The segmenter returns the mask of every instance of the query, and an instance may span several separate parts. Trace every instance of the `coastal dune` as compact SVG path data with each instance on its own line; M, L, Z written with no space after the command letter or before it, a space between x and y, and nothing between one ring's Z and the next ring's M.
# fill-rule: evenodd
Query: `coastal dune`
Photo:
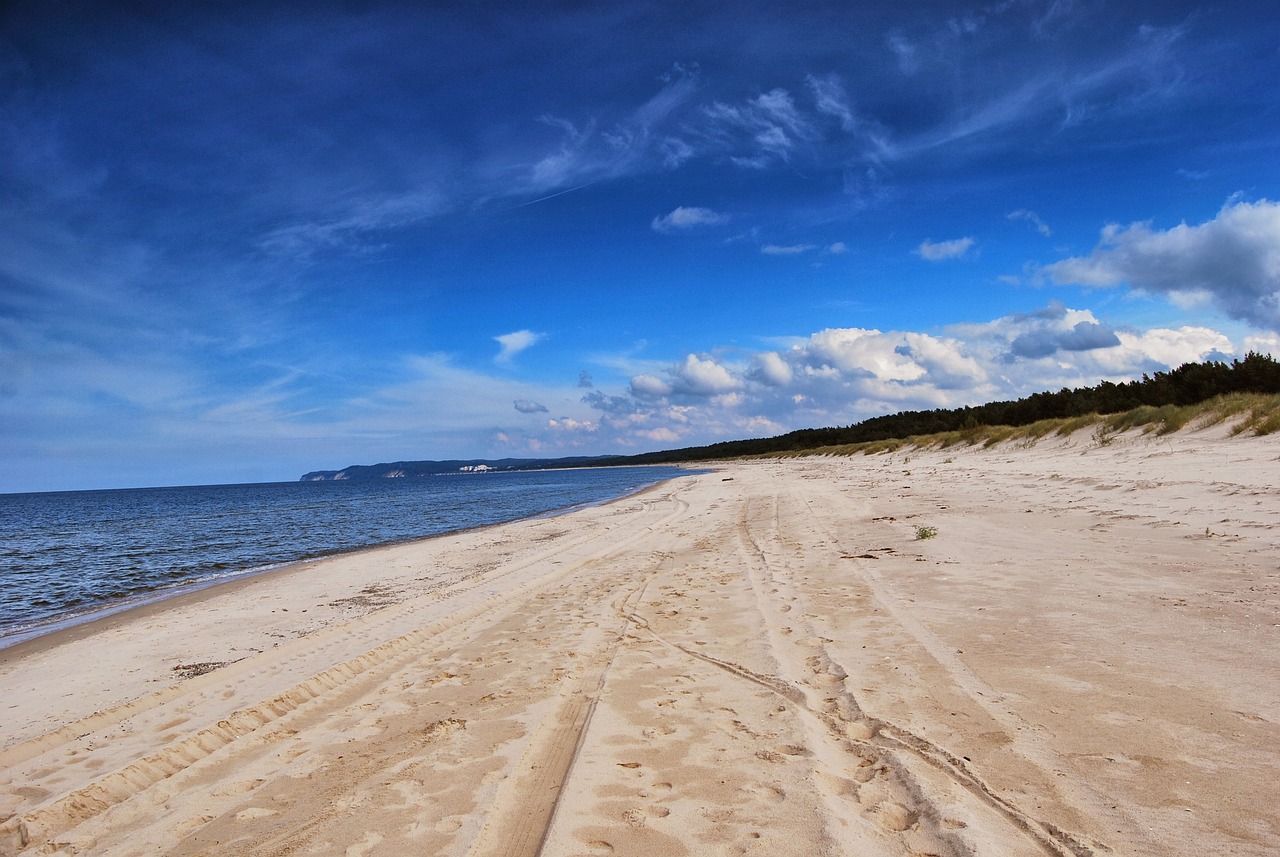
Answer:
M1274 854L1280 852L1280 550L1280 440L1232 436L1221 426L1163 436L1075 434L999 445L727 463L603 506L307 563L161 602L0 650L0 854L345 855L949 855Z

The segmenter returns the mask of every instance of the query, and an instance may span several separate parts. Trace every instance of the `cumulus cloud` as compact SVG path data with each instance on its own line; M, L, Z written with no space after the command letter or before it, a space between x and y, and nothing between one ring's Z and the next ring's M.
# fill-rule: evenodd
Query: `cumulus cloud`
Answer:
M624 396L609 395L597 390L582 397L581 401L596 409L608 414L621 415L635 413L638 409L638 405L635 400Z
M597 424L588 420L580 420L570 417L551 418L547 422L548 428L554 431L571 432L595 432L598 428Z
M1008 316L983 324L953 325L947 332L965 342L968 352L989 369L993 378L998 378L1005 396L1020 396L1040 390L1094 384L1100 379L1123 380L1148 372L1173 368L1179 365L1241 353L1226 335L1205 327L1154 328L1144 331L1117 329L1096 318L1091 311L1072 309L1055 302L1036 312Z
M1266 329L1280 331L1280 203L1263 200L1256 202L1232 202L1223 207L1213 219L1192 227L1184 222L1165 231L1154 228L1150 222L1105 226L1098 244L1088 256L1068 258L1044 267L1043 274L1054 283L1100 287L1127 286L1172 297L1201 294L1209 296L1214 306L1229 317Z
M632 377L630 384L630 392L635 396L641 399L655 399L664 397L672 393L672 387L661 379L651 374L643 373Z
M661 233L669 233L681 230L685 230L700 226L708 226L721 225L729 221L730 217L710 209L699 207L681 207L676 208L668 214L655 217L651 222L651 229Z
M1176 367L1184 363L1228 357L1236 352L1229 338L1220 332L1200 326L1184 326L1177 329L1159 328L1141 332L1116 332L1121 345L1116 351L1118 355L1140 355L1151 363L1152 368L1159 369Z
M925 239L918 247L916 253L925 260L936 261L964 257L976 242L971 236L957 239L935 242Z
M1010 343L1010 354L1017 357L1044 357L1059 351L1085 351L1119 345L1120 341L1114 330L1095 322L1081 321L1068 330L1040 329L1021 334Z
M810 377L875 378L886 381L904 382L916 380L926 371L899 348L905 343L900 335L883 333L874 329L850 328L829 328L812 334L804 344L793 346L787 357L800 374Z
M500 363L510 362L515 356L545 338L545 334L534 332L526 329L493 337L500 344L500 350L495 360Z
M1274 355L1280 358L1280 334L1267 333L1259 335L1248 336L1244 338L1242 351Z
M1220 331L1198 326L1136 330L1120 328L1096 317L1092 312L1053 303L1037 311L1001 317L985 323L955 325L936 332L831 327L790 341L783 347L733 357L692 353L661 371L635 374L623 396L593 391L582 401L598 412L600 431L613 434L622 447L680 443L706 443L725 438L775 434L803 426L843 425L892 411L954 407L1028 395L1039 391L1094 384L1103 379L1120 381L1206 359L1224 359L1250 349L1280 350L1280 336L1255 337L1239 346Z
M661 443L671 443L680 440L680 435L666 427L660 427L652 429L637 431L637 435L648 440Z
M534 413L544 413L549 410L543 405L535 401L524 399L515 399L514 406L517 411L527 414Z
M593 379L590 373L582 369L579 374L578 382L577 386L580 388L590 388L594 386Z
M840 255L846 253L848 249L846 244L843 242L834 242L826 247L826 252L832 255Z
M726 393L737 389L742 384L727 368L712 358L689 354L685 359L670 370L670 374L673 379L672 390L676 392L697 395L714 395Z
M748 377L759 382L773 386L783 386L789 384L794 376L791 365L776 352L764 352L754 356L752 369Z
M888 412L955 407L1029 395L1034 392L1094 384L1101 380L1120 381L1206 359L1228 359L1249 350L1280 352L1280 334L1264 333L1236 342L1222 332L1201 326L1141 329L1123 328L1084 310L1054 302L1036 311L930 331L829 328L781 341L768 350L690 353L662 368L639 372L623 390L579 389L580 404L538 426L496 422L508 439L507 448L553 453L627 451L708 443L723 439L777 434L805 426L845 425ZM573 386L554 391L524 388L500 381L505 400L534 404L551 396L568 398Z

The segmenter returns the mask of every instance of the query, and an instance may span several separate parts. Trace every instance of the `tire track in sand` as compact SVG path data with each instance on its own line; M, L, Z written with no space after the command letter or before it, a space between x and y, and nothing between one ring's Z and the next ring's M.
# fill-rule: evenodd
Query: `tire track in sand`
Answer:
M785 700L796 714L814 770L814 793L823 808L827 841L834 843L847 839L853 830L862 853L959 855L972 853L960 839L940 824L938 813L922 812L916 789L899 765L889 765L873 739L876 724L867 722L857 707L833 705L831 685L838 678L813 668L816 638L810 633L794 633L805 625L795 612L796 598L788 594L788 573L778 574L751 534L753 507L759 505L757 497L743 497L733 531L734 556L723 558L739 569L765 641L765 672L682 645L659 634L645 617L633 615L631 620L666 646L761 687ZM774 536L784 532L775 517L771 516ZM770 498L769 509L776 515L776 499Z
M1034 817L994 790L966 761L932 741L890 721L867 715L844 681L848 674L832 657L825 640L810 630L806 639L815 652L806 663L816 674L829 677L830 688L824 692L836 702L827 706L827 713L839 720L854 720L869 736L864 743L895 753L905 752L927 763L994 811L1011 826L1045 852L1062 857L1089 857L1096 852L1074 835L1045 820ZM821 530L839 554L840 537L818 517L811 502L774 494L773 526L758 540L753 536L744 513L741 535L751 551L757 553L763 569L828 570L830 557L821 558L815 563L804 556L804 544L787 539L785 528L778 524L784 502L804 510L792 516L806 519ZM857 569L870 595L882 606L896 624L936 658L943 651L936 640L921 638L927 634L919 624L901 614L868 569ZM773 575L769 570L770 580L790 589L792 574ZM909 791L923 798L922 784L908 783ZM910 772L899 764L899 774L910 781Z
M515 768L516 774L505 781L493 805L507 810L499 817L489 817L474 846L467 853L469 857L535 857L542 853L574 767L585 744L592 719L629 626L627 618L642 599L650 581L659 569L648 572L640 587L613 600L613 609L623 619L615 629L594 633L596 645L585 645L583 649L596 651L590 667L572 687L561 688L556 712L533 738ZM669 565L670 556L661 561Z
M1002 853L1021 853L1025 847L1057 857L1085 857L1094 853L1087 845L1050 823L1033 818L989 787L966 763L942 747L892 723L868 716L844 685L845 671L831 659L823 638L814 635L803 617L792 612L799 602L790 581L793 575L813 567L803 555L802 545L785 539L777 496L770 497L768 514L753 514L751 497L744 500L738 523L738 547L779 675L764 673L683 645L660 634L644 616L633 610L628 617L636 627L665 646L770 691L787 702L802 716L816 757L834 788L821 789L832 819L878 822L872 828L882 842L896 834L912 835L911 845L903 843L892 850L917 851L922 844L930 853L956 855L974 853L975 846L956 832L965 826L946 817L944 807L929 797L930 788L913 773L907 759L918 759L969 796L962 815L985 815L985 840L977 847L992 845L992 837L1011 849ZM854 782L854 807L845 806L838 790ZM1005 834L990 830L993 821L1008 826ZM760 526L765 530L758 539L753 531Z
M448 630L512 609L512 604L642 539L652 529L678 519L689 507L673 490L659 501L645 501L646 514L626 519L626 532L612 535L608 544L582 557L561 564L549 572L466 607L442 621L420 627L314 675L276 695L237 710L224 719L196 730L118 769L98 776L89 783L0 821L0 854L16 854L31 848L57 849L59 838L89 822L102 820L103 831L91 839L110 833L109 812L140 797L156 786L202 763L216 753L224 766L235 753L262 752L263 746L293 733L288 728L271 729L304 707L333 706L336 695L358 695L408 663L431 654L435 640ZM178 685L6 750L5 763L35 760L71 740L84 737L83 728L92 733L183 697L185 689ZM519 561L467 589L513 576L516 571L564 554L564 544ZM577 540L571 547L592 543L593 535ZM203 692L210 682L201 682L190 689ZM58 767L52 760L45 770ZM43 791L35 786L29 794Z

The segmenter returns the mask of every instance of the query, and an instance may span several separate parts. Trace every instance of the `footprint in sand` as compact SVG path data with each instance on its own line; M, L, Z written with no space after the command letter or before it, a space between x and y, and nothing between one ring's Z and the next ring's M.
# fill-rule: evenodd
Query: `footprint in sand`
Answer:
M278 815L280 811L261 807L251 807L236 813L235 818L236 821L249 821Z
M885 801L876 806L875 815L881 826L888 830L896 832L903 832L910 828L916 822L918 815L900 804L892 801Z
M778 785L770 784L755 784L744 787L744 791L754 795L770 803L780 803L786 800L786 791Z
M647 800L660 799L665 796L670 790L670 784L661 784L654 784L639 791L638 796ZM662 785L667 787L661 788Z
M348 846L345 850L346 857L364 857L372 852L383 840L383 836L375 831L369 831L361 842Z

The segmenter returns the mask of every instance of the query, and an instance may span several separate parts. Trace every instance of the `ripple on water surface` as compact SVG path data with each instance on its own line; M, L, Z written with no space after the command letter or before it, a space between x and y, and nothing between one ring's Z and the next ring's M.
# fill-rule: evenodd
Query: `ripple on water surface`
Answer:
M323 555L518 519L615 498L684 472L672 466L494 473L360 481L306 482L0 495L0 646L55 621L151 595Z

